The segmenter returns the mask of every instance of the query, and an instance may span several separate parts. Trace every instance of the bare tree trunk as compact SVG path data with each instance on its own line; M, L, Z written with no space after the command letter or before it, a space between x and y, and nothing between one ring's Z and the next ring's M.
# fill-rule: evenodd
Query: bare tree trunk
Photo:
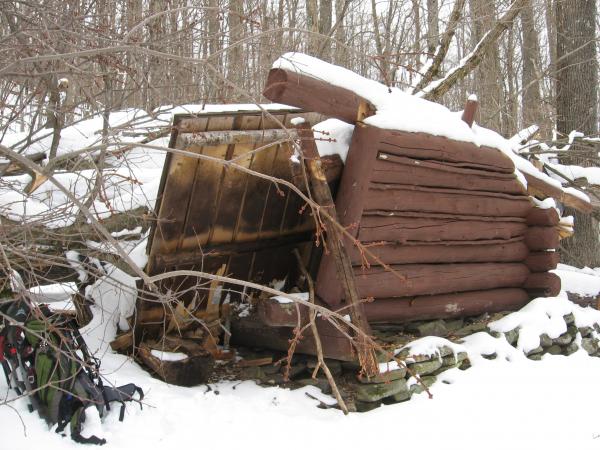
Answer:
M333 4L332 0L321 0L319 7L319 33L324 36L329 36L332 27ZM318 56L329 61L331 52L331 40L324 37L324 41L320 45L321 54Z
M542 125L543 120L541 106L539 67L540 59L538 33L536 29L532 5L533 1L529 0L523 9L521 14L522 36L522 56L523 60L522 79L522 106L523 128L535 124Z
M597 121L598 83L597 56L595 37L596 2L587 0L556 1L557 60L557 131L566 135L575 129L588 135L596 135L598 131ZM600 247L598 222L591 216L568 210L575 218L575 233L573 237L564 241L563 260L569 264L595 267L600 266ZM570 157L562 162L584 166L589 164L586 159Z
M438 0L427 0L427 21L428 25L427 36L427 50L430 56L428 57L432 57L436 49L439 39L439 5Z
M498 45L492 45L483 57L479 66L475 71L475 89L479 99L479 122L488 128L503 131L502 114L501 110L503 102L502 78L500 74L499 55ZM469 0L469 4L473 26L473 48L480 41L486 32L490 30L495 22L496 15L495 0Z

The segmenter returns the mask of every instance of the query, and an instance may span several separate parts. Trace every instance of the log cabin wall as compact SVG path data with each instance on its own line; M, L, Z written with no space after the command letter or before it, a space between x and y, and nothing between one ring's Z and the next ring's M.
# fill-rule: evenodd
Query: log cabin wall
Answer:
M395 322L464 316L519 308L536 296L557 295L560 289L560 279L548 271L555 268L558 261L558 214L554 209L542 210L536 207L515 175L513 162L499 150L425 134L385 130L357 123L336 200L340 222L377 258L370 257L347 239L345 245L351 255L360 297L375 300L364 305L370 322ZM331 256L323 255L317 279L317 295L331 307L344 307L344 301Z

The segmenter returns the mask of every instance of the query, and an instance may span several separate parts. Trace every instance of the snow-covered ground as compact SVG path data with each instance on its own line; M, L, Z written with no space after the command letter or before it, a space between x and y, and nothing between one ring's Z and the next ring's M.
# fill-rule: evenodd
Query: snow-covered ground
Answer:
M443 373L431 388L433 399L424 394L415 395L411 401L382 407L367 413L344 415L336 409L320 410L312 397L325 398L314 386L293 391L276 387L261 387L252 382L228 381L188 388L169 385L153 378L135 363L109 349L108 344L119 325L123 328L135 293L132 278L114 268L111 278L130 289L117 289L109 281L98 285L92 293L98 304L93 321L84 331L90 347L102 357L102 372L108 381L118 385L133 382L142 387L146 394L143 411L135 404L128 405L124 423L118 421L118 408L114 408L102 424L90 418L86 431L108 439L107 449L157 448L177 449L194 447L260 449L304 449L310 446L332 445L348 449L400 447L404 448L485 449L527 448L546 449L600 449L600 421L598 415L600 400L600 358L589 357L583 350L566 357L547 355L540 361L531 361L501 339L488 338L485 343L502 356L492 361L479 356L483 344L481 339L470 338L464 343L474 367L464 371L453 369ZM128 152L126 169L117 168L114 176L137 180L107 194L110 206L98 201L93 207L100 215L152 203L158 186L163 154L145 149ZM35 414L29 414L25 399L16 399L0 407L0 447L12 450L39 448L47 450L82 447L56 434ZM4 186L0 191L1 213L15 219L39 218L67 203L48 182L33 196L27 198ZM568 291L592 296L600 292L600 270L581 270L562 265L556 271ZM91 172L86 180L73 179L73 189L79 196L94 176ZM0 375L0 403L13 396ZM67 153L79 138L74 131L73 139L66 139L60 154ZM84 127L84 145L91 145L98 140ZM28 176L4 178L20 186L26 184ZM44 294L48 299L60 300L60 290L55 289ZM338 148L324 150L337 153ZM540 320L530 322L539 327Z
M399 445L412 448L491 449L522 448L558 449L570 448L595 449L600 446L600 423L597 418L600 401L600 358L590 357L582 350L568 357L547 355L540 361L532 361L502 340L489 337L500 358L488 360L478 356L482 349L480 339L467 339L465 345L474 366L466 371L453 369L442 374L431 389L434 399L428 399L426 393L415 395L411 401L382 407L367 413L357 413L345 416L338 410L316 408L317 402L305 394L324 397L315 387L308 387L293 391L276 387L261 387L252 382L229 381L190 388L172 386L152 378L136 364L125 357L108 351L103 355L102 368L106 379L117 384L135 382L147 392L143 410L134 404L128 405L124 423L118 422L118 408L114 408L101 426L92 420L88 428L107 439L106 449L157 448L174 449L197 445L208 447L263 449L277 448L304 449L308 445L334 445L349 449ZM17 450L36 448L53 449L76 448L77 444L52 432L37 415L27 412L25 400L20 399L0 408L0 427L4 448ZM562 265L558 272L568 290L578 288L587 292L600 292L600 277L592 271L578 271ZM110 314L109 308L118 309L117 302L104 302L105 310L85 332L93 348L108 341L115 329L107 332L105 326L121 314ZM11 395L3 378L0 382L0 396Z

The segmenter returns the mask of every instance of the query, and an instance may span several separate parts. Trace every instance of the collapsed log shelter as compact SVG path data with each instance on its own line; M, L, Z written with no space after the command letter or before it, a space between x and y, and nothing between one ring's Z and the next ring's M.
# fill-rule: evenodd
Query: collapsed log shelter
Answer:
M537 208L526 189L516 178L514 163L499 150L426 134L382 129L364 124L361 120L373 113L373 107L350 91L298 74L275 68L270 73L264 95L271 100L317 112L269 107L263 110L175 115L170 147L181 151L167 155L148 247L148 275L178 270L198 270L273 286L286 292L305 287L295 250L315 282L318 303L347 315L350 305L344 291L336 252L323 252L315 237L315 218L304 200L290 187L273 181L272 177L287 181L306 194L315 188L312 169L306 170L295 156L295 143L305 150L312 144L310 127L295 131L292 119L298 117L313 125L328 115L355 125L345 165L337 155L320 158L337 209L337 219L353 238L344 237L342 249L352 266L356 293L363 301L357 307L370 324L459 317L521 308L533 297L558 295L561 280L550 271L558 264L559 216L555 208ZM155 371L160 364L148 351L153 348L184 350L189 355L220 354L217 344L232 343L286 350L294 328L308 317L304 308L270 298L250 289L184 275L164 280L159 288L181 304L154 303L154 295L141 288L135 318L135 338L142 360ZM324 320L317 321L326 357L348 360L356 358L350 341ZM311 337L299 340L296 352L315 353ZM250 301L252 308L240 314L231 310ZM472 122L471 104L462 118ZM173 377L171 382L187 382Z

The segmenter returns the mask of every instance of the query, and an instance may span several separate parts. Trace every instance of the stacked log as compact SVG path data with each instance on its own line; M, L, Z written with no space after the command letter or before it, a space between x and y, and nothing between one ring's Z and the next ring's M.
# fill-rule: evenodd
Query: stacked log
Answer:
M515 175L513 162L499 150L420 133L406 133L358 125L355 130L336 201L341 222L362 246L358 248L351 238L345 241L353 263L359 296L375 300L364 304L370 322L386 322L454 317L519 308L536 295L558 295L561 280L550 272L558 264L558 215L554 209L544 210L537 208ZM324 255L317 279L317 293L329 306L343 305L343 298L330 257Z

